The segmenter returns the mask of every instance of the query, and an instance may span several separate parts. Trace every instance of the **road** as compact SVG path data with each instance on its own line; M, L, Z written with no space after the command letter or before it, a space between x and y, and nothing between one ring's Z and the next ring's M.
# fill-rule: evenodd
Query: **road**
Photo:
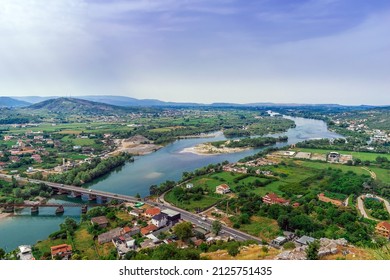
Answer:
M23 177L13 177L18 181L27 182L27 181L38 184L42 183L54 188L60 189L68 191L72 191L84 194L100 196L123 201L128 202L140 202L136 197L125 195L101 191L90 189L85 189L80 187L55 183L40 180L21 178ZM170 209L180 213L182 219L190 222L196 225L210 230L213 221L207 220L202 220L202 217L197 214L192 213L163 202L143 201L144 203L149 205L156 206L162 209ZM225 233L231 236L239 241L254 240L260 243L263 241L259 238L255 237L240 231L223 225L221 230ZM0 178L11 180L12 176L8 175L0 174Z
M372 220L379 221L379 220L368 216L364 208L364 203L363 201L365 197L365 195L362 195L357 198L358 203L358 208L360 212L363 216L365 218L371 219ZM390 204L387 200L382 198L383 197L375 196L373 197L383 202L385 206L385 207L389 214L390 214Z
M364 199L364 195L362 195L357 198L358 205L357 205L359 210L363 217L368 219L375 220L377 219L370 218L367 214L364 208L364 204L363 199Z

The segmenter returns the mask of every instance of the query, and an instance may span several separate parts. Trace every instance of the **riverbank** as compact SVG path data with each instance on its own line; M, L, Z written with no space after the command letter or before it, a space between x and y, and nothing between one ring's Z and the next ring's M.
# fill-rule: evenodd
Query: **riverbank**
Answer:
M0 221L1 221L13 215L12 213L0 213Z
M113 152L109 153L110 156L115 156L121 153L125 152L134 155L140 156L149 154L163 148L163 146L154 144L148 139L142 136L138 135L127 139L118 139L114 140L115 143L117 147Z
M237 153L245 151L252 149L253 148L246 147L248 148L238 148L218 147L218 148L214 146L210 143L206 143L202 144L199 144L195 146L183 149L180 153L192 153L198 155L211 155L224 154Z

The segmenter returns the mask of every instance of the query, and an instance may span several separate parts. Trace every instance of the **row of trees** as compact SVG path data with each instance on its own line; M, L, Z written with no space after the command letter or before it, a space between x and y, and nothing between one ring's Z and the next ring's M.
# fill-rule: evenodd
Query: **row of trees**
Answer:
M80 166L76 167L70 171L58 174L52 174L48 175L47 180L52 182L59 183L64 183L64 184L80 186L83 184L91 181L112 171L114 169L124 164L128 161L134 161L130 154L123 153L115 157L110 157L103 160L99 158L93 159L91 163L84 163Z

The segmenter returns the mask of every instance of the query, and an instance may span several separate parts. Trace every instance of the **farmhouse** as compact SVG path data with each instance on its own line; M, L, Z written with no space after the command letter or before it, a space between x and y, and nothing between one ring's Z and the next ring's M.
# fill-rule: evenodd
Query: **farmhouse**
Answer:
M225 194L230 192L230 188L229 186L225 184L222 184L216 187L216 193L221 194Z
M262 197L263 202L267 204L273 204L288 205L289 203L289 201L279 197L274 193L270 193Z

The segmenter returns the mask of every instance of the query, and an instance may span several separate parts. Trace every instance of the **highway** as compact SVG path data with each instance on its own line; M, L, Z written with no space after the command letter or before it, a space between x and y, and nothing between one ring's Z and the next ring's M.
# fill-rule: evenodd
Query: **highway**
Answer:
M131 202L133 203L138 202L141 200L135 197L131 196L113 193L90 189L87 189L80 187L49 182L40 180L23 178L21 177L14 177L17 181L37 183L38 184L42 183L48 186L59 189L68 191L72 191L83 194L99 196L108 198L115 199L126 202ZM207 220L203 220L201 216L195 214L165 203L150 201L141 201L148 205L156 206L162 209L170 209L180 213L183 220L188 221L196 225L204 228L210 230L213 221ZM254 240L260 243L263 241L259 238L255 237L235 229L222 225L221 233L227 234L231 236L235 239L239 241ZM0 178L8 180L12 180L12 176L8 175L0 174Z

